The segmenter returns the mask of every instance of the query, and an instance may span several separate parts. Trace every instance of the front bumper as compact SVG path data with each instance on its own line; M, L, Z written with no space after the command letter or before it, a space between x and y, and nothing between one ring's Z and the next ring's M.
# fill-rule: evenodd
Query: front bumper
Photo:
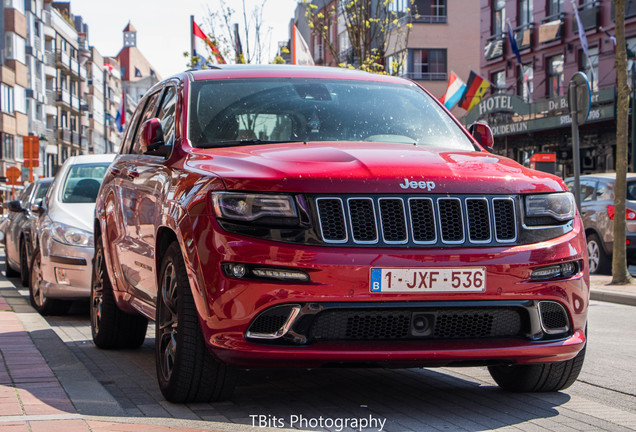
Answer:
M586 269L571 277L562 279L531 281L530 276L533 269L567 261L587 262L586 246L579 222L571 232L540 244L497 247L378 249L316 247L285 244L234 235L221 230L212 218L199 217L181 227L181 233L189 233L181 241L187 246L186 259L194 286L195 297L205 340L215 356L225 362L246 367L269 366L294 366L315 367L336 364L374 363L389 366L430 366L454 364L499 364L560 361L572 358L583 348L589 298L589 275ZM496 302L534 302L551 301L563 305L569 324L569 330L557 338L537 338L530 335L485 338L394 340L325 340L307 344L283 345L247 337L248 329L258 315L273 307L289 304L308 304L375 305L379 308L400 304L434 305L435 301L453 308L465 303ZM485 267L487 288L481 293L372 293L370 289L370 268L440 268ZM299 269L310 275L310 281L303 283L233 278L224 273L223 264L238 263L287 269Z
M47 298L73 300L86 299L90 297L92 270L92 262L94 251L93 247L81 247L66 245L49 238L43 242L41 253L42 288Z

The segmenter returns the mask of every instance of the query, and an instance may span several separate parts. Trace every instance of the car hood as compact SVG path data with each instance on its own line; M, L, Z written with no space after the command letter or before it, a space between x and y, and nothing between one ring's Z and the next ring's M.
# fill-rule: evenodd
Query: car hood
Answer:
M59 222L68 225L93 233L93 224L95 207L95 203L74 203L70 204L64 203L56 203L55 205L51 206L48 212L48 216L55 222Z
M416 193L420 192L437 193L482 193L503 194L544 192L568 190L560 178L544 173L528 169L509 159L486 152L470 151L449 151L441 148L400 144L340 142L336 143L318 142L312 143L275 144L214 149L194 149L186 162L187 166L202 173L213 174L223 179L228 190L273 191L316 193Z

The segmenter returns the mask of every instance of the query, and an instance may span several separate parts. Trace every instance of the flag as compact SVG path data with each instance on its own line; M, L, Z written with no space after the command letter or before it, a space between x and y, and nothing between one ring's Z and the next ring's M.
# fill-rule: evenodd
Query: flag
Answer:
M294 23L292 26L292 64L299 65L309 65L313 66L314 64L313 58L307 45L307 44L295 25Z
M462 108L469 111L477 104L478 104L490 86L490 83L478 74L472 70L471 71L466 85L466 89L460 100L459 105Z
M120 133L123 132L126 122L126 114L125 101L126 95L125 97L125 92L122 90L121 102L117 112L115 121L117 128Z
M193 43L193 48L192 57L196 56L200 59L196 67L200 69L203 64L206 64L206 55L204 54L205 50L203 49L196 50L196 42L197 38L205 42L205 43L213 55L212 60L213 64L225 64L226 62L223 57L221 53L216 45L199 27L193 19L192 22L192 30L194 45Z
M511 48L512 51L515 55L519 64L521 65L522 63L520 52L512 31L512 29L509 20L507 24L508 28L508 35L509 41Z
M442 102L446 108L450 110L455 106L462 96L466 88L466 84L451 71L449 78L448 86L446 91L444 95L440 98L440 102Z
M586 58L589 58L588 53L588 44L586 36L585 29L581 21L576 3L573 0L572 3L577 24L578 33L580 42Z

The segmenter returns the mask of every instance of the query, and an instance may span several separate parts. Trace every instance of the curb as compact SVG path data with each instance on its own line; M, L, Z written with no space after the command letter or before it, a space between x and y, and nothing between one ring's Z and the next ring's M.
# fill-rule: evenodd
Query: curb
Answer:
M604 291L592 289L590 292L590 299L595 300L613 303L632 306L636 306L636 296L632 294L627 294L608 291Z

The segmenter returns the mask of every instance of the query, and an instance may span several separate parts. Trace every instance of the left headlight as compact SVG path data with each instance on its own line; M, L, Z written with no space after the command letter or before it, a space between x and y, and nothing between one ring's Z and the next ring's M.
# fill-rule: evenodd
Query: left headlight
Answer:
M245 222L254 221L260 219L272 219L276 220L294 218L295 220L298 216L293 197L289 195L261 194L247 193L222 192L213 192L212 197L215 215L219 218Z
M533 195L525 196L525 210L527 218L545 218L547 217L562 223L573 219L576 213L576 206L573 194L569 192L556 193Z
M52 222L50 226L51 230L51 235L54 240L63 244L82 247L94 247L92 233L86 231L75 227L58 222Z

